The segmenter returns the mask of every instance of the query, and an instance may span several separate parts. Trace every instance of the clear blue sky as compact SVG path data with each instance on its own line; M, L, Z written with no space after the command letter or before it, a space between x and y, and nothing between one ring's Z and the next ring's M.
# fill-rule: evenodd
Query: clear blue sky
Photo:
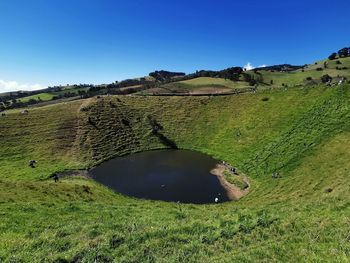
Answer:
M242 66L249 62L255 65L288 63L295 64L305 64L327 56L342 47L350 45L350 0L318 1L311 0L295 1L267 0L263 1L251 0L238 1L224 0L211 1L201 0L178 0L174 1L158 0L51 0L0 0L0 93L10 86L32 88L31 84L49 85L73 83L107 83L127 78L146 75L155 69L190 72L200 69L221 69L231 66Z

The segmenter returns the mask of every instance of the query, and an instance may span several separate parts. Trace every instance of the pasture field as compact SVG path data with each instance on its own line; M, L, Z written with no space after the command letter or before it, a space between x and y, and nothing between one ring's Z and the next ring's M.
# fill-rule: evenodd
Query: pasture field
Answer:
M318 85L314 86L267 90L230 96L212 97L104 96L31 108L28 115L20 114L20 110L12 110L0 119L0 262L324 262L348 262L350 254L350 85L342 85L333 88ZM175 142L178 148L199 151L229 163L248 176L251 182L251 192L240 201L208 205L179 204L130 198L114 192L90 179L78 176L62 178L57 184L50 177L53 173L76 169L87 169L114 157L136 152L170 147L166 142L153 134L150 118L160 124L163 137ZM28 167L28 160L37 160L37 168ZM278 171L282 178L273 179L271 173Z

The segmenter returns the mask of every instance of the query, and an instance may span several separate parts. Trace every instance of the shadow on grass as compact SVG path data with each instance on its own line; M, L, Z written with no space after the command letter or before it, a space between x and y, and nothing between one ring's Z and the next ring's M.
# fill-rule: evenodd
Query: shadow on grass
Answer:
M164 129L163 128L155 119L150 116L148 116L148 121L152 128L152 134L158 138L163 145L172 149L178 149L178 148L175 142L167 137L161 133L159 132Z

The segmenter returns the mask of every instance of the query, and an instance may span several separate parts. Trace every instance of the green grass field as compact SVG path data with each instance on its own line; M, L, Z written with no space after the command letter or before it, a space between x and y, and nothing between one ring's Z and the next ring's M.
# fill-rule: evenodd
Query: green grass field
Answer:
M214 97L152 97L108 96L57 104L30 109L29 115L21 115L17 109L0 118L0 262L324 262L348 262L350 255L350 196L349 192L350 154L350 86L343 85L335 88L327 88L323 86L269 90L232 96ZM114 157L135 152L166 147L153 133L147 117L155 118L164 128L163 135L176 142L179 148L196 150L226 161L250 177L252 191L240 201L211 205L190 205L143 200L126 197L112 191L89 179L77 177L65 178L56 183L49 178L52 173L72 169L84 169ZM30 168L27 163L31 158L38 161L37 169ZM282 176L278 179L272 179L271 174L277 170Z
M55 96L62 95L65 93L69 92L74 93L78 95L78 91L83 91L88 89L86 88L77 88L68 86L60 91L50 92L46 92L24 97L17 100L24 102L28 102L30 99L39 100L39 97L41 101L46 101L53 100L51 99Z
M199 87L208 86L212 85L216 85L225 87L230 88L240 88L249 86L249 84L243 81L235 82L227 79L219 78L201 77L193 79L189 80L179 82L182 83L189 85L194 87L192 88Z
M37 100L39 100L40 97L40 100L45 101L51 100L55 94L51 93L40 93L38 94L29 96L18 99L18 100L23 102L27 102L32 99Z
M160 92L171 93L214 93L229 92L233 89L239 89L249 87L249 83L242 81L232 81L227 79L219 78L202 77L198 77L193 79L181 81L174 82L160 86L163 90Z
M259 70L257 74L254 70L246 71L245 74L251 75L254 79L258 81L258 88L261 89L281 88L279 87L312 86L321 84L321 77L327 74L333 78L333 84L337 85L338 81L343 77L350 79L350 57L345 58L338 58L334 60L322 60L306 66L305 68L288 72L284 72L265 70ZM150 94L160 94L164 93L181 94L205 94L228 93L232 91L232 89L242 89L252 87L246 80L245 82L242 74L239 81L234 81L227 79L220 78L200 77L183 81L177 81L162 85L160 87L140 92L139 94L145 95ZM326 68L324 62L328 62ZM322 70L317 70L318 68L322 68Z
M290 86L304 85L309 83L305 80L310 77L315 81L319 81L323 75L327 74L334 78L341 77L345 77L350 80L350 57L345 58L339 58L335 60L329 61L331 60L325 60L314 62L318 64L311 64L306 67L303 72L301 69L295 71L289 72L273 72L264 70L260 71L263 81L267 84L271 84L271 80L273 82L272 86L281 86L284 84ZM337 70L336 67L345 67L348 69ZM327 61L327 68L324 68L324 62ZM251 75L258 76L252 72L254 71L250 71ZM323 68L322 71L315 70L318 68ZM336 64L338 60L342 64Z

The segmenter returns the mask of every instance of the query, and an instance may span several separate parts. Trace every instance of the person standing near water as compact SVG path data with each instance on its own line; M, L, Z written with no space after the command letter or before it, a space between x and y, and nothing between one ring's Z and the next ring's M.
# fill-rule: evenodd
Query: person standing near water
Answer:
M55 173L52 175L52 179L53 178L55 183L57 183L59 181L59 177L57 173Z

